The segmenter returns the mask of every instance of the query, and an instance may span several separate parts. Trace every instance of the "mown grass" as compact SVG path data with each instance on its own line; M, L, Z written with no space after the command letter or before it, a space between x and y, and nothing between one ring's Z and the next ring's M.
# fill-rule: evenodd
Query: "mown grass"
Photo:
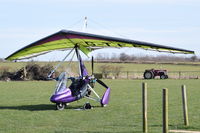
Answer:
M148 116L149 132L154 133L158 133L162 132L162 88L169 88L169 129L179 129L200 130L200 113L199 100L200 92L199 87L200 83L199 80L103 80L112 89L110 102L109 106L104 108L100 107L98 103L92 102L91 103L95 108L91 110L79 111L74 109L81 108L87 100L80 100L69 105L69 107L62 111L55 111L55 105L48 100L54 90L55 83L52 81L47 82L43 81L4 82L0 82L0 132L5 133L72 133L100 133L104 132L109 133L128 133L132 132L137 133L142 132L141 91L141 86L142 82L148 82ZM187 85L188 99L189 117L190 127L184 127L183 122L181 100L181 85L183 84ZM102 92L103 88L96 84L96 90Z

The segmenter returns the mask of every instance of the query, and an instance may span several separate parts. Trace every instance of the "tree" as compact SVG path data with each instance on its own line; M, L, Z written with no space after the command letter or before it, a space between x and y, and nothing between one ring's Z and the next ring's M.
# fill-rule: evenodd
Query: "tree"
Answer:
M0 58L0 62L4 62L5 60L2 58Z
M121 62L122 61L126 61L129 60L130 57L128 57L130 56L124 53L121 53L119 58Z
M197 59L197 56L195 55L191 57L191 59L194 63Z

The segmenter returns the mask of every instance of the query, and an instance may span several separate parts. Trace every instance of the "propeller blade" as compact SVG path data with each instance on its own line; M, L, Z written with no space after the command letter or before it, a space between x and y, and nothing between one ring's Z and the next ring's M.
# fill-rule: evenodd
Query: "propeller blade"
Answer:
M98 79L96 81L100 84L106 88L108 88L108 86L102 81Z
M93 66L91 66L92 72L92 76L94 73L94 59L92 55L91 65Z

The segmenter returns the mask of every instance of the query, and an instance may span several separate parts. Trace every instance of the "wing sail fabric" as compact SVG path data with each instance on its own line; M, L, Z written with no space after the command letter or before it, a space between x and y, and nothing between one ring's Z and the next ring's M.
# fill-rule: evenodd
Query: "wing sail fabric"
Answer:
M73 48L76 46L86 54L91 50L108 47L114 47L118 48L123 47L135 47L144 49L149 50L155 50L161 52L179 53L186 54L194 54L194 51L193 51L177 48L166 46L150 43L138 41L127 39L113 37L98 35L80 32L64 30L62 30L58 32L33 43L17 51L11 55L6 58L6 60L16 60L25 59L40 55L49 52L56 50L63 50Z

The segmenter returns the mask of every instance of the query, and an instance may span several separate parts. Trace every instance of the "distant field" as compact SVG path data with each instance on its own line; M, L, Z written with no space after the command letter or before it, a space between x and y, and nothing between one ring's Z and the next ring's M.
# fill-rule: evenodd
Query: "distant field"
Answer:
M153 69L151 68L158 69L166 69L170 71L200 71L200 63L199 66L197 66L192 63L190 64L186 63L186 65L185 65L182 63L181 65L177 64L144 64L126 63L94 63L95 69L96 72L100 72L100 69L98 69L102 66L109 65L114 66L118 66L122 67L122 71L144 71L146 69ZM0 63L0 67L8 67L12 70L16 70L21 68L31 62L3 62L5 63ZM36 62L37 64L44 65L50 63L48 64L53 64L54 66L59 63L57 62ZM89 62L85 62L85 64L89 71L91 70L91 63ZM71 66L72 66L74 70L77 68L77 63L75 63L73 62ZM67 63L64 63L61 67L60 69L66 69ZM197 62L196 64L198 64Z
M107 78L111 78L115 77L115 72L113 68L120 67L120 72L117 78L128 79L141 79L143 78L143 74L146 69L153 69L151 68L158 69L163 69L168 70L169 75L168 73L169 78L176 79L193 79L200 78L200 63L199 65L197 61L194 65L194 63L181 63L175 64L173 63L169 64L163 63L165 64L156 63L158 64L147 64L127 63L94 63L94 72L97 73L102 73L101 69L99 69L103 66L107 66L113 67L110 69L107 69L107 71L114 71L109 73ZM57 62L15 62L17 63L11 62L5 62L0 64L0 74L3 69L8 68L9 71L16 71L20 69L30 63L36 63L41 65L42 66L48 64L55 66L59 63ZM57 71L61 72L66 70L67 67L68 71L69 73L70 71L71 76L79 74L77 62L72 62L69 68L69 64L65 62L65 63L60 66ZM91 74L91 63L89 62L85 62L86 67L87 67L90 74Z
M87 100L82 100L73 103L66 109L62 111L55 111L55 105L49 102L49 98L54 90L55 82L51 81L47 82L43 81L29 81L7 82L0 82L0 132L5 133L104 133L131 133L129 132L138 133L142 132L141 91L141 86L142 82L148 82L148 113L149 133L162 133L162 115L161 111L162 99L162 88L169 88L169 129L176 129L195 130L200 131L200 109L199 105L200 89L200 80L192 80L103 80L112 88L110 103L106 108L100 108L98 103L90 102L95 107L91 110L81 111L73 110L82 106ZM180 87L183 83L187 86L188 98L189 117L190 127L184 127L183 124ZM101 87L97 85L96 90ZM103 88L98 90L102 92Z

